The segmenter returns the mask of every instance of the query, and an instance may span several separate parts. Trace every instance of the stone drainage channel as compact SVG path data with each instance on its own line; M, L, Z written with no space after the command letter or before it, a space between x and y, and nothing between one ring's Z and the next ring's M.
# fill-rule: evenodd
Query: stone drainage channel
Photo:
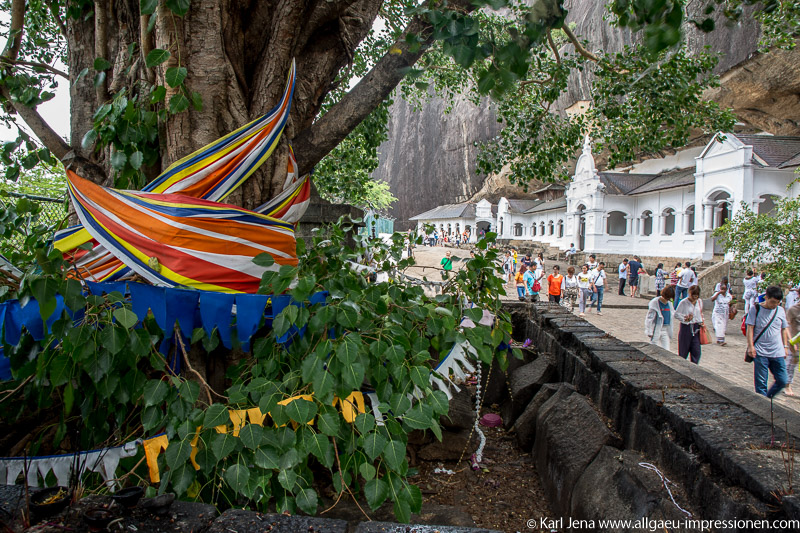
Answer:
M546 304L510 303L504 307L511 313L516 341L529 340L532 350L524 350L524 360L512 359L507 372L485 367L482 373L483 405L498 407L505 427L527 459L515 464L519 476L536 476L549 505L549 516L517 516L519 524L507 531L765 531L772 529L800 532L800 498L794 494L794 459L800 435L800 415L731 385L727 387L698 368L674 362L677 356L649 346L637 347L620 341L560 307ZM164 517L130 516L119 531L241 533L325 531L347 533L397 532L490 533L490 530L453 525L444 512L414 518L452 525L406 525L387 522L360 522L357 514L340 519L258 514L250 511L230 510L218 515L210 505L176 502ZM432 443L422 435L409 437L412 462L444 460L457 469L454 457L447 457L446 451L473 450L477 440L466 431L473 416L470 392L455 395L443 443ZM19 509L19 487L5 487L0 495L0 508L6 516ZM35 531L64 531L44 524ZM629 521L609 524L601 520Z

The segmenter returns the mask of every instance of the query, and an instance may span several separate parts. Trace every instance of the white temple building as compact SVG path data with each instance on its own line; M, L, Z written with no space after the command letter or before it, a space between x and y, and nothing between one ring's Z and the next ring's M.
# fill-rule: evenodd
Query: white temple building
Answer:
M711 233L740 209L743 202L757 213L770 212L777 197L798 196L800 188L795 171L800 165L800 137L781 137L768 135L720 133L706 147L686 149L668 157L648 160L623 170L597 171L588 138L578 160L574 176L564 190L560 185L551 185L535 192L536 200L520 200L501 198L496 207L487 201L440 206L410 219L416 221L421 232L426 224L432 224L440 235L471 230L471 241L476 242L482 230L498 232L498 239L535 241L565 250L573 243L579 249L588 252L710 259L721 251Z

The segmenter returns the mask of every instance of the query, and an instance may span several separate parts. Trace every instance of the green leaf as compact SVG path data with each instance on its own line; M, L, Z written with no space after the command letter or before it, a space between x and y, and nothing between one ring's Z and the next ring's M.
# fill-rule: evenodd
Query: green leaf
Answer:
M167 50L155 48L147 54L145 63L147 67L151 68L159 65L163 63L169 59L170 54Z
M270 254L265 252L259 254L254 257L253 262L257 265L266 268L272 267L275 263L273 256Z
M354 363L358 360L358 355L361 337L353 334L348 334L343 340L336 349L336 357L343 365L350 365Z
M329 436L337 436L340 428L340 418L338 412L334 411L324 411L320 413L317 419L317 426L322 433Z
M280 457L276 450L269 446L262 446L255 450L254 459L255 464L261 468L269 470L278 469Z
M177 15L182 17L187 13L190 6L190 0L166 0L165 4L171 11Z
M254 424L246 424L241 430L239 436L244 446L255 451L260 445L263 437L263 428Z
M149 431L159 426L163 417L163 414L159 406L151 406L144 409L142 416L142 424L145 431Z
M165 381L153 379L155 380L149 380L145 385L143 392L144 405L147 407L155 405L160 405L166 397L169 390L169 385Z
M409 427L413 429L426 429L430 426L433 419L433 412L430 406L417 403L415 406L403 415L403 422Z
M436 415L446 415L449 410L449 402L446 394L442 391L438 389L427 395L427 400Z
M224 460L227 457L236 449L237 440L232 434L226 433L222 433L220 434L215 434L211 439L211 443L210 447L216 458L220 461Z
M175 469L188 461L191 454L192 448L190 443L194 436L192 435L188 435L181 440L169 442L165 455L166 464L172 469Z
M363 437L363 442L362 447L368 458L372 461L376 459L384 450L387 443L387 439L376 431L373 431Z
M371 464L366 462L359 465L359 472L365 480L369 481L375 478L377 472L375 467Z
M386 444L381 455L385 460L387 464L392 470L399 471L402 466L405 459L406 447L401 441L392 440Z
M358 390L363 383L365 374L365 369L363 364L359 363L354 363L344 367L342 371L342 376L345 384L354 390Z
M113 315L117 322L121 324L124 328L129 329L133 327L138 321L137 316L130 310L126 308L122 307L114 310Z
M81 143L81 147L86 150L89 150L94 144L98 136L98 132L93 129L89 129L86 133L82 139Z
M184 67L171 67L166 70L165 77L165 81L170 87L175 88L182 84L185 79L187 75L187 69Z
M52 387L59 387L67 383L70 379L73 366L73 362L69 354L62 350L56 353L57 354L52 360L49 365L49 377Z
M115 325L108 325L100 332L100 338L104 346L111 354L115 355L121 351L125 346L128 340L128 336L127 331Z
M310 488L306 488L300 490L296 497L296 503L299 508L308 515L312 515L316 514L318 503L318 497L316 492Z
M225 405L214 403L206 410L203 421L203 427L208 428L213 428L217 426L227 424L230 418L227 407Z
M194 90L191 94L191 100L193 108L198 112L203 110L203 102L201 94ZM302 242L301 240L297 242Z
M354 425L360 434L366 434L371 431L375 428L375 417L370 413L360 413L355 417Z
M94 70L99 71L104 71L108 69L112 66L110 62L105 59L101 57L99 57L94 60L93 66Z
M419 366L412 366L409 372L412 382L416 385L423 390L430 385L430 371L427 367Z
M295 471L290 469L285 469L280 471L277 478L281 486L288 491L292 491L294 487L295 483L297 479L297 475Z
M282 455L279 460L279 468L286 470L291 469L296 466L300 462L300 458L298 453L295 448L290 448L287 452Z
M158 0L140 0L140 12L142 15L153 14L155 10L158 5Z
M141 151L136 151L130 155L129 160L130 164L134 169L139 170L143 163L144 159L144 155Z
M319 460L321 464L327 468L331 468L335 459L333 447L331 445L328 437L320 433L315 433L306 441L306 449L311 453Z
M405 359L406 355L406 350L401 346L396 345L392 345L386 350L385 355L389 362L395 365L401 365Z
M153 88L151 94L150 103L153 104L158 103L164 100L166 96L166 89L163 85L158 85Z
M116 170L122 170L127 162L127 156L125 152L113 150L111 156L111 166Z
M170 482L172 487L178 496L184 495L195 479L195 471L193 466L188 463L184 463L172 470L172 474L170 478Z
M377 510L385 501L389 494L389 487L387 483L381 479L370 479L364 486L364 493L368 504L373 511Z
M297 399L290 402L286 407L286 414L294 421L301 424L305 424L312 421L317 412L317 408L314 402L302 399Z
M244 493L246 489L250 476L250 470L244 465L237 463L228 467L225 472L224 477L225 480L232 489L239 493Z
M170 98L169 105L169 112L172 114L176 114L180 113L184 111L189 108L190 103L187 97L183 93L179 93L174 95Z

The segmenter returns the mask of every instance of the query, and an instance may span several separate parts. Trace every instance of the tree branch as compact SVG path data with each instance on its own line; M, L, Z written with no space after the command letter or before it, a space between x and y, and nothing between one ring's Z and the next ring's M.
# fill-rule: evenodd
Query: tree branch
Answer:
M13 0L11 7L11 24L9 28L9 37L2 55L6 58L14 60L18 57L21 46L24 27L24 21L26 9L26 4L25 0Z
M547 40L550 47L554 54L557 63L561 63L560 56L557 48L553 40L551 30L549 27L547 30Z
M5 85L0 88L0 93L5 100L10 103L19 116L21 117L39 139L45 147L49 149L57 158L62 159L71 149L67 143L47 124L35 108L28 107L12 99L10 93Z
M564 24L562 28L568 38L575 48L578 53L585 58L590 60L594 62L598 62L599 58L595 55L586 49L581 43L575 34L570 29L567 24Z
M108 59L108 37L107 33L108 27L108 0L95 0L94 19L94 40L94 52L95 58L101 58ZM96 93L98 102L103 102L108 99L107 84L107 78L100 83L96 85Z
M383 101L387 98L406 74L406 69L414 65L419 58L427 52L433 41L430 23L416 16L409 24L404 32L366 76L334 106L311 126L304 130L292 140L301 175L311 171L316 164L335 147ZM448 4L449 8L468 12L476 9L468 0L456 0ZM419 49L412 53L406 40L407 34L415 34L423 37Z
M60 15L59 8L57 2L52 0L48 2L48 6L52 16L55 22L58 26L63 37L67 40L67 30L65 25Z
M44 69L45 70L51 73L62 77L69 80L69 76L67 73L53 67L44 63L35 62L17 59L13 59L0 56L0 62L7 63L11 65L21 65Z

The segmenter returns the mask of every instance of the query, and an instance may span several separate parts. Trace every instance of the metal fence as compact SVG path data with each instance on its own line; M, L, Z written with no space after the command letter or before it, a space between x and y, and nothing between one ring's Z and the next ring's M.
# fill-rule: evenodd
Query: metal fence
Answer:
M11 192L6 192L4 197L0 197L0 203L4 204L17 202L17 199L25 198L34 203L39 207L39 211L37 215L28 219L28 224L33 224L49 226L55 226L64 221L67 215L67 200L34 195L23 194ZM9 239L4 239L0 244L0 248L5 251L14 250L20 251L24 240L24 235L18 234Z

